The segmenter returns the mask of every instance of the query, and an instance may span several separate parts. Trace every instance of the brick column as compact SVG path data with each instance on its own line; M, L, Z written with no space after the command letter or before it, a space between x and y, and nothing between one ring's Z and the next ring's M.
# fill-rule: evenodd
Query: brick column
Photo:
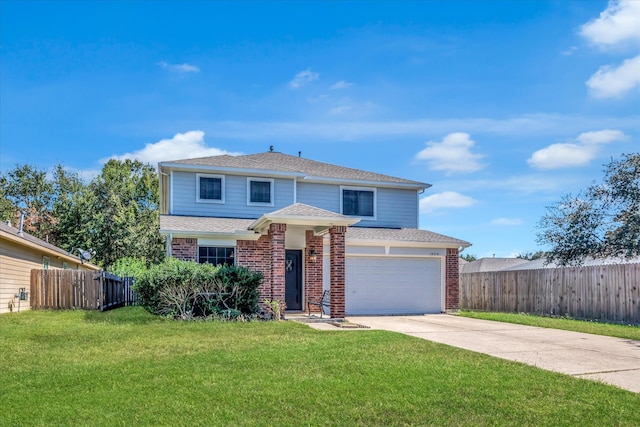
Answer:
M305 279L304 283L305 289L305 302L303 310L307 308L306 301L313 300L318 301L322 298L323 286L323 240L321 236L315 236L313 230L306 230L306 236L305 263ZM311 251L315 251L316 261L310 261ZM316 306L311 307L315 310Z
M334 226L329 229L330 237L330 270L331 274L330 287L331 296L330 307L330 314L332 318L345 318L345 240L346 226Z
M271 258L271 299L279 300L284 303L285 299L285 240L286 224L272 223L269 230Z
M197 239L193 238L174 238L171 243L172 251L172 257L182 260L187 261L197 261Z
M457 248L449 248L446 250L445 271L445 290L446 294L445 299L445 311L456 310L459 308L459 267L458 260L459 256Z

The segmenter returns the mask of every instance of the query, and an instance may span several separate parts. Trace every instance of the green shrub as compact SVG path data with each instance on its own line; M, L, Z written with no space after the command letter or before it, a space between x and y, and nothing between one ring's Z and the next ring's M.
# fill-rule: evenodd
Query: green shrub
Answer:
M112 265L107 269L110 273L117 275L121 277L133 277L137 278L146 272L147 268L147 261L143 258L125 257L119 259Z
M185 319L215 315L220 317L233 318L243 315L251 315L258 312L258 288L262 281L262 274L253 272L246 267L228 266L215 267L210 264L200 264L170 258L159 264L151 267L138 278L134 286L140 304L153 313Z

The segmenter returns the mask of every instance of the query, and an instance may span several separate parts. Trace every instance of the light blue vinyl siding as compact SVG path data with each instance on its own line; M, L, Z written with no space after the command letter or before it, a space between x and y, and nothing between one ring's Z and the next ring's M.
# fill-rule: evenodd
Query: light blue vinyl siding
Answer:
M364 219L353 226L372 227L418 228L418 195L416 190L377 188L376 220L368 220ZM334 212L340 213L340 185L298 182L297 187L297 202L314 206Z
M290 205L294 203L294 184L292 179L274 179L274 206L247 206L247 176L231 175L225 175L224 204L196 203L196 174L191 172L173 172L173 178L172 201L173 209L171 213L175 215L210 216L234 218L258 218L262 215Z

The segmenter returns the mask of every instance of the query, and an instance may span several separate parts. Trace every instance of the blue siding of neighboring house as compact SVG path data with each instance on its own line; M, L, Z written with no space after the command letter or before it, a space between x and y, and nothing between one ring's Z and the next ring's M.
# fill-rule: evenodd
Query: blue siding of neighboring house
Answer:
M369 220L363 219L354 226L371 227L418 228L418 195L416 190L377 188L376 220ZM297 187L297 202L303 203L331 211L340 213L340 185L298 182Z
M262 215L290 205L294 203L294 182L290 179L274 179L274 206L247 206L247 176L225 175L225 203L196 203L196 174L192 172L173 172L172 202L172 215L211 216L237 218L258 218Z

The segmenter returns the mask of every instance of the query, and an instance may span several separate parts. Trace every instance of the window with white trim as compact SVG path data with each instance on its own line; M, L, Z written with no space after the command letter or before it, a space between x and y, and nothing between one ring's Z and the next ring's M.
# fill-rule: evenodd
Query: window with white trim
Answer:
M197 202L212 203L224 203L224 197L225 177L222 175L200 174L196 174L196 198Z
M202 264L203 263L209 263L217 266L225 264L230 265L234 265L234 249L235 248L231 247L198 246L198 262Z
M258 178L247 178L247 205L256 205L273 206L274 194L274 179Z
M44 270L48 270L50 267L50 258L48 257L43 256L43 268Z
M376 214L376 189L355 187L341 187L341 200L342 214L350 216L367 217L375 218Z

